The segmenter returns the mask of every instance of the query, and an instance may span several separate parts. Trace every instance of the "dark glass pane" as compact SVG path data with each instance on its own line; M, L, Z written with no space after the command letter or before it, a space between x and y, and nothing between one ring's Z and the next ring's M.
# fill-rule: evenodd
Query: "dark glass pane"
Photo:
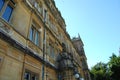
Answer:
M40 32L36 31L35 38L35 43L38 47L39 45L39 33Z
M34 74L32 77L32 80L36 80L36 76Z
M34 28L31 28L30 32L30 36L29 37L32 42L34 42Z
M9 21L10 18L12 13L13 9L10 5L7 5L6 9L2 16L6 21Z
M25 72L24 76L24 80L30 80L30 73L29 72Z
M0 0L0 12L3 6L5 1L4 0Z

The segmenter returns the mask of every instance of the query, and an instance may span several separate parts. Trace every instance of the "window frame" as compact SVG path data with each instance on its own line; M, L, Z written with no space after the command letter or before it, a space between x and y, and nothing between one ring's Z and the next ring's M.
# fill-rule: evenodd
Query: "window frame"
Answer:
M33 80L32 77L35 76L36 77L35 80L39 80L39 74L31 71L27 69L25 69L23 77L24 80ZM29 78L27 79L25 79L25 74L28 73L29 74Z
M29 37L30 41L32 41L34 44L34 40L35 30L36 30L34 26L32 25L31 24L30 31Z
M35 38L33 39L35 39L34 43L36 44L34 45L40 46L40 32L36 30L35 34Z
M15 1L13 0L4 0L3 6L2 7L0 11L0 17L6 21L6 22L10 22L12 16L15 6ZM2 15L5 15L5 13L8 8L8 6L10 10L11 8L11 11L9 15L7 15L7 19Z
M40 47L41 45L41 33L38 29L38 25L37 24L33 22L31 25L29 32L29 40L37 46ZM32 39L31 37L32 35ZM41 27L40 28L41 30ZM34 31L31 31L32 30ZM32 32L32 33L31 34L31 32Z
M55 59L55 50L54 46L50 43L49 44L49 56L54 59Z
M13 9L10 5L7 5L5 10L4 11L3 15L2 13L2 18L8 22L9 22L12 15ZM9 12L9 13L8 14L8 12Z

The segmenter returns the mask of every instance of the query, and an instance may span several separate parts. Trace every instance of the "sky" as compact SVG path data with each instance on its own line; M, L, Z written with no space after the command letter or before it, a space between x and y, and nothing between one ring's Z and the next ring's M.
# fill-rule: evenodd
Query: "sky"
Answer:
M61 13L63 18L64 18L66 25L67 30L71 37L71 38L76 37L78 36L78 32L79 33L82 40L84 44L84 47L85 53L87 57L87 61L89 68L90 68L99 62L103 62L106 63L108 62L110 58L108 57L112 56L112 53L116 54L117 56L119 55L120 41L120 0L54 0L56 4L57 7Z

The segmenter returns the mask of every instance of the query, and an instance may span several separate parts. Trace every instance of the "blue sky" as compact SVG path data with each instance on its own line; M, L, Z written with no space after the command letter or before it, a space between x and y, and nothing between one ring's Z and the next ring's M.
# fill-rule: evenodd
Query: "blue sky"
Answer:
M120 40L120 0L55 0L56 5L60 11L62 15L65 20L68 33L70 34L71 38L75 36L77 37L79 33L84 43L84 47L87 58L87 60L89 68L90 68L97 63L101 61L102 62L108 62L110 56L114 53L117 55L119 54Z

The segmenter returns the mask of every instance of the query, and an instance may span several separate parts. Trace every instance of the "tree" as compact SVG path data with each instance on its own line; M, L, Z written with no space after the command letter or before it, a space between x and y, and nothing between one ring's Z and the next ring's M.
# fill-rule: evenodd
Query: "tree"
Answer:
M98 63L93 67L92 68L90 71L92 80L110 80L109 70L107 66L107 64L100 62Z
M116 56L114 53L110 58L109 62L106 64L101 62L97 63L95 66L94 65L90 71L91 77L92 80L120 80L120 56Z
M120 56L117 57L114 53L110 58L110 61L108 62L110 70L111 70L111 79L114 80L120 80Z

